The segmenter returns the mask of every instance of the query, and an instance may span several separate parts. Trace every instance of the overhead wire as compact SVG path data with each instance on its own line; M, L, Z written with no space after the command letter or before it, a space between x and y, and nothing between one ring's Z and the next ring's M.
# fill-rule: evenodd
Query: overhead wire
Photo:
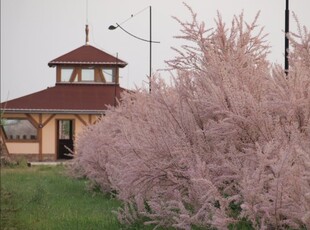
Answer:
M134 17L138 15L149 8L149 6L146 7L134 14L131 14L131 16L122 22L118 24L121 25L125 23Z

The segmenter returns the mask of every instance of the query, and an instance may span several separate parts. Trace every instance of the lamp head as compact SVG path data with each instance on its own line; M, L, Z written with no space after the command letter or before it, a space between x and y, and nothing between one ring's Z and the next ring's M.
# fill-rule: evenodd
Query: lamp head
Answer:
M113 30L117 29L118 25L117 27L113 25L111 25L107 28L110 30Z

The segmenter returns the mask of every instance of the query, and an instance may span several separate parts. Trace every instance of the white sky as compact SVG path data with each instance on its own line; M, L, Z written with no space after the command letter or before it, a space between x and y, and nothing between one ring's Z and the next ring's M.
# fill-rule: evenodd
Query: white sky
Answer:
M182 2L189 4L198 15L198 19L205 21L208 28L214 26L214 20L218 9L224 20L229 25L233 15L238 14L243 10L248 21L252 21L257 12L261 10L259 24L265 27L265 32L269 34L268 39L272 48L272 53L269 57L271 61L282 64L284 49L284 22L285 0L150 0L88 0L88 23L90 27L90 44L111 54L129 63L121 72L121 86L127 88L139 87L146 84L149 71L149 44L133 38L119 29L112 31L108 30L109 25L122 22L131 16L152 5L152 38L162 43L153 45L153 71L166 67L164 61L172 59L176 54L170 47L178 47L184 43L172 37L179 34L180 26L171 16L175 16L183 20L192 18ZM1 101L9 100L42 90L55 85L56 77L55 68L49 68L47 62L83 45L85 41L86 7L86 0L1 0ZM149 38L149 10L146 9L122 25L127 30L137 36L147 39ZM290 12L294 11L298 16L300 23L307 26L310 31L310 0L290 0ZM291 13L291 32L295 26ZM163 76L169 76L166 72Z

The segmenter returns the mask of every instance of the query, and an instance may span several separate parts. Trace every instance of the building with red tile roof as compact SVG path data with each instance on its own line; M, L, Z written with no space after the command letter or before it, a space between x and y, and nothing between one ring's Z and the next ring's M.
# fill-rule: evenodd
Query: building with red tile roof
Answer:
M125 67L127 63L118 58L107 53L88 44L88 27L86 27L86 44L55 59L49 62L47 66L56 68L56 82L55 86L18 98L1 103L1 138L5 145L10 157L15 158L20 157L24 157L30 161L47 161L54 160L71 159L74 154L74 139L82 130L84 126L94 123L100 116L104 115L106 109L110 106L115 106L122 93L125 89L119 86L119 68Z

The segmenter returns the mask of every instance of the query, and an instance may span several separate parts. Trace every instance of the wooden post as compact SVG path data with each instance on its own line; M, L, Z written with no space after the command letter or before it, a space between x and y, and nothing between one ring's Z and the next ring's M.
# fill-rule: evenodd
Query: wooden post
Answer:
M92 115L90 114L88 114L88 123L91 124L92 124Z
M39 161L42 161L43 159L43 152L42 150L43 146L43 142L42 144L43 140L42 129L43 128L42 119L42 114L39 114L39 120L38 131L39 147Z

